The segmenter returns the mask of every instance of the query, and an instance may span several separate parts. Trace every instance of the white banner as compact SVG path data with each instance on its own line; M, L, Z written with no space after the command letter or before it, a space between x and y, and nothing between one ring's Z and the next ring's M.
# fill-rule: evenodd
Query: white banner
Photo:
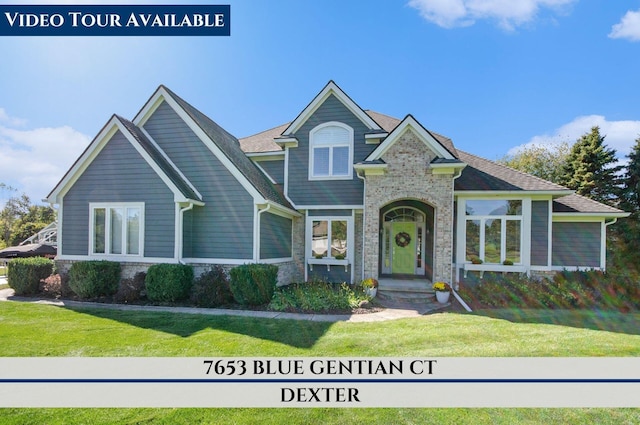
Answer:
M640 359L632 358L316 358L44 358L0 358L0 407L640 407Z

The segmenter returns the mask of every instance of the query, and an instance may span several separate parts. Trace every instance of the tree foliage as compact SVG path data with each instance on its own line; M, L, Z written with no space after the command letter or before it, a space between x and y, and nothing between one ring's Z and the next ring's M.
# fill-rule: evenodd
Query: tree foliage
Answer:
M631 212L633 217L638 220L640 212L640 136L635 141L635 143L627 157L629 161L625 168L625 172L622 179L621 205L624 210Z
M570 145L566 142L555 145L529 145L519 149L517 153L511 155L507 155L498 160L499 163L535 176L555 183L559 183L563 168L571 149Z
M39 205L32 205L30 198L25 194L9 198L0 212L0 248L10 246L20 245L19 244L39 231L55 220L55 213L51 208Z
M575 190L578 194L586 196L596 201L608 204L614 204L619 196L620 190L619 186L620 182L619 173L623 167L614 165L617 161L615 150L607 147L604 142L605 136L600 135L599 127L594 126L589 133L584 134L572 147L563 168L560 183L569 188Z

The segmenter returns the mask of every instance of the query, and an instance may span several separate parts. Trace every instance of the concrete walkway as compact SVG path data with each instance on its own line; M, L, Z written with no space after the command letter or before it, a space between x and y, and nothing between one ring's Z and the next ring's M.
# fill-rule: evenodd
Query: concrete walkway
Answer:
M446 307L438 304L414 305L407 303L390 303L382 310L374 313L354 314L308 314L265 311L241 310L214 308L177 307L127 305L129 304L113 304L64 300L38 299L14 296L14 289L0 289L0 301L26 302L74 308L84 307L130 311L169 312L173 313L198 314L218 316L222 315L279 319L304 320L322 322L377 322L405 318L416 317L442 309ZM6 284L6 278L0 277L0 285Z

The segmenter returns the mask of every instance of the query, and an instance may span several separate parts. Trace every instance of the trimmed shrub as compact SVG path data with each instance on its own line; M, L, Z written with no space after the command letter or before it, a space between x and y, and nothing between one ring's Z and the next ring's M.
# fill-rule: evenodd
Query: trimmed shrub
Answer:
M46 296L55 298L64 297L68 297L73 293L68 284L69 280L68 275L64 273L60 274L56 273L40 281L40 292Z
M69 286L73 292L81 298L86 299L112 295L116 293L120 279L121 268L120 263L108 261L84 261L73 263L69 271Z
M145 289L146 272L137 272L133 278L122 279L119 284L118 290L114 297L116 301L126 303L138 301L142 298L142 294Z
M191 293L191 301L196 305L200 307L214 307L231 303L233 300L233 296L227 276L224 270L221 266L216 265L205 272L195 280Z
M40 280L46 278L52 274L53 268L53 261L40 257L34 257L30 258L18 258L11 260L8 264L8 285L14 290L16 295L23 295L34 294L39 291Z
M266 264L247 264L230 269L230 286L233 296L237 303L244 305L261 305L269 303L273 296L277 283L278 266Z
M145 281L147 296L148 300L159 302L173 302L183 300L188 298L193 282L194 274L192 266L181 264L155 264L148 269Z

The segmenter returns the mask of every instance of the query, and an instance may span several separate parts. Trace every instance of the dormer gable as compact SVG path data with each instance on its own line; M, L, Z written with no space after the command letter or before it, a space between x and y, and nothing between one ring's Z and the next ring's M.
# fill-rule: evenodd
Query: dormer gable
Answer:
M417 135L422 142L440 158L452 160L457 159L456 154L439 141L432 133L420 124L413 116L409 114L405 117L374 151L364 161L369 162L380 160L393 144L395 144L404 133L410 129Z
M314 113L330 96L334 96L338 100L352 113L373 133L385 131L339 87L334 81L330 81L320 92L288 126L283 132L281 137L290 142L290 140L295 134Z

